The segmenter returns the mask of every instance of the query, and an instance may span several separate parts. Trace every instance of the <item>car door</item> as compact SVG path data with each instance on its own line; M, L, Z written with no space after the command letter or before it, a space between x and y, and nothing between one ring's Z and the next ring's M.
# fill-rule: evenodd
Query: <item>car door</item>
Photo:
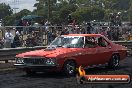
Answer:
M90 66L97 63L99 62L96 60L97 54L96 56L97 52L97 45L95 41L94 37L86 37L85 42L85 46L84 51L85 55L84 56L84 62L86 66Z
M98 56L100 56L95 59L98 61L98 64L105 64L105 63L109 61L107 60L109 60L111 56L111 51L112 47L111 44L105 39L106 38L100 37L95 38L97 39L97 43L98 45L97 50L98 48L97 55Z

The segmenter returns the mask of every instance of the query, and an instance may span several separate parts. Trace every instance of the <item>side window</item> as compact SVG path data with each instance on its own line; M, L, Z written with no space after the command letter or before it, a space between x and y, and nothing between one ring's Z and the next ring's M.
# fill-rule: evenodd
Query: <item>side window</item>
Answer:
M94 37L85 37L85 47L88 48L93 48L97 46L95 41Z
M102 37L98 37L97 39L96 37L97 44L102 47L106 47L110 44Z

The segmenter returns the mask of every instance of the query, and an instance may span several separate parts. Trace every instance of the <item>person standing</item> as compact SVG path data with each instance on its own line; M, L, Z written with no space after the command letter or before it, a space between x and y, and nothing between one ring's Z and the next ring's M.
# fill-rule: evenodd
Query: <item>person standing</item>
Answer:
M7 32L5 34L5 48L12 48L14 36L13 35L10 31L10 29L7 29Z
M21 46L20 35L19 31L17 31L13 41L13 47L15 48L16 47L20 47Z
M0 49L4 48L4 41L3 40L5 39L1 38L0 39Z
M92 27L91 23L87 23L87 29L85 30L87 30L86 34L91 34L92 28Z
M44 26L45 26L45 31L49 30L50 24L50 23L47 19Z
M47 41L49 45L52 41L52 33L50 29L48 30L47 31Z

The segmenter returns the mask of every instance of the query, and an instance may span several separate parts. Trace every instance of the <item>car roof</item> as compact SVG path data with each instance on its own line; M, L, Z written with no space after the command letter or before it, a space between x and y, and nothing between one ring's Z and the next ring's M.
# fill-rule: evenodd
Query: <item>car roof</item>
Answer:
M69 34L67 35L62 35L65 36L81 36L85 37L87 36L96 37L100 37L104 35L98 34Z

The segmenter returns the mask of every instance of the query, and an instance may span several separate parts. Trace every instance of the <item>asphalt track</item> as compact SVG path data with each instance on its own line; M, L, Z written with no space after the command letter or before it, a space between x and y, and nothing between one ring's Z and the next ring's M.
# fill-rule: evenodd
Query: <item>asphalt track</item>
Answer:
M131 82L127 84L77 84L76 77L67 77L59 73L38 73L37 75L31 76L25 76L27 75L23 72L18 70L11 70L9 71L1 71L0 74L0 88L132 88L132 82ZM121 61L121 65L118 69L114 70L105 68L92 68L87 70L86 73L89 74L127 74L131 76L132 78L132 57L127 57L125 60Z

